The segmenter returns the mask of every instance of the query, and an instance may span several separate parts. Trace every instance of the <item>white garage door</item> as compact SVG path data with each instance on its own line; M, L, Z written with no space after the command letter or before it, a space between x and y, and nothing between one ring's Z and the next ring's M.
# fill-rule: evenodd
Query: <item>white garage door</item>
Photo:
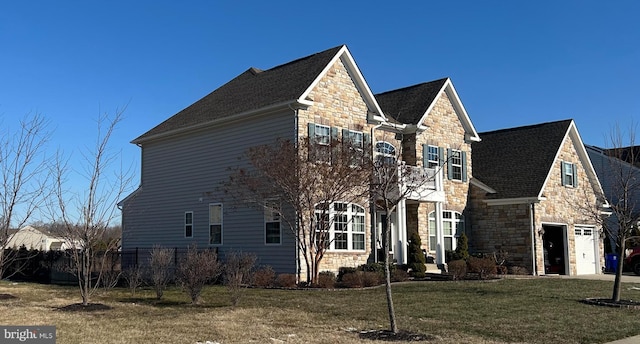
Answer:
M595 237L594 228L590 227L575 227L575 240L576 262L576 270L578 275L587 274L593 274L597 273L596 266Z

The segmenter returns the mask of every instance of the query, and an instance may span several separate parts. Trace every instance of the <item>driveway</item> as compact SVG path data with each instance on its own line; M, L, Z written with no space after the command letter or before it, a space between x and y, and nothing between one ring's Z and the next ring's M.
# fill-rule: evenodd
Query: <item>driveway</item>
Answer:
M601 274L593 274L572 276L562 275L546 275L542 277L557 278L566 278L583 279L598 280L611 281L613 282L615 278L615 274L611 273L605 273ZM636 275L631 272L624 272L622 276L622 283L636 283L640 284L640 276Z

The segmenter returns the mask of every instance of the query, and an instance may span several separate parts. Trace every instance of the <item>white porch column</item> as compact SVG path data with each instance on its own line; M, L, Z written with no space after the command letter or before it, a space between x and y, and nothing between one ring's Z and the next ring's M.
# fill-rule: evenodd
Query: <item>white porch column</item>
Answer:
M397 243L396 247L397 261L398 264L407 264L407 247L408 241L407 241L406 218L406 203L404 199L398 203L396 211L396 217Z
M443 223L443 219L442 215L443 211L443 207L442 202L435 202L435 213L436 245L436 263L440 269L445 265L445 251L444 242Z

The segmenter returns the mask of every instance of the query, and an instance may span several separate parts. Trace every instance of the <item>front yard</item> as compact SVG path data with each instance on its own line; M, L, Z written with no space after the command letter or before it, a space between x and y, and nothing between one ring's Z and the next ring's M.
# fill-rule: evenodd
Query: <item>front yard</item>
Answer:
M359 331L386 328L388 324L383 287L361 290L299 290L247 289L237 308L232 308L227 290L219 286L208 287L203 294L203 304L191 306L186 295L176 288L168 290L161 301L156 301L152 289L142 289L133 299L127 289L116 289L94 297L92 301L105 304L112 309L90 311L65 311L60 308L80 301L77 288L0 281L0 294L12 294L16 299L0 299L0 325L57 325L57 343L195 343L199 342L240 343L376 343L359 337ZM394 297L400 329L437 336L435 343L600 343L640 334L639 310L600 307L583 304L580 300L589 297L609 297L613 282L548 278L510 279L491 281L431 282L411 282L394 285ZM635 284L623 284L623 299L640 299L640 290L631 289Z

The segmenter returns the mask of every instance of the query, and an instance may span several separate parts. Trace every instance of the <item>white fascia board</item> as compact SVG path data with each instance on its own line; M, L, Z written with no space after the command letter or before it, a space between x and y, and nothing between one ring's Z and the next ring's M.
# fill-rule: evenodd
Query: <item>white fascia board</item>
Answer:
M447 94L462 125L465 130L465 140L469 142L480 142L481 140L473 124L452 83L450 78L447 79L438 93L434 100L423 115L418 123L423 123L427 116L433 109L437 101L443 93Z
M569 133L574 142L574 146L585 168L588 177L591 183L595 183L598 191L604 196L604 191L599 179L598 178L592 163L590 159L587 151L578 131L574 121L572 121L570 125Z
M350 74L352 74L353 80L357 88L362 95L366 103L373 109L372 113L368 113L367 116L373 114L370 119L379 122L387 121L386 117L383 113L372 92L345 44L341 48L331 60L318 75L316 78L302 94L299 98L299 100L307 99L307 98L312 91L318 84L322 78L326 75L331 67L339 60L340 58ZM384 119L382 121L378 120L380 118Z
M507 205L522 204L539 203L547 199L544 197L523 197L521 198L496 199L486 200L482 200L488 205Z
M490 187L484 183L480 181L476 178L472 177L469 181L469 183L484 190L488 193L494 194L496 193L495 189L494 189Z

